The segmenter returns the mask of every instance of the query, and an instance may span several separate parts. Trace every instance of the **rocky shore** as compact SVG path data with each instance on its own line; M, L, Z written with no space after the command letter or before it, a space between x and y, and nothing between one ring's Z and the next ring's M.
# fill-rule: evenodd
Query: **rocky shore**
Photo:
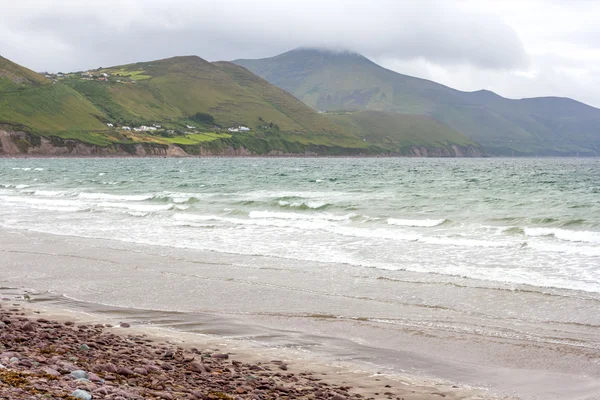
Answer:
M287 364L277 359L250 364L237 361L234 356L213 350L192 348L186 349L172 344L156 342L145 335L127 334L128 323L122 323L116 327L106 324L88 325L29 316L19 304L2 303L0 309L0 399L111 399L115 400L136 399L323 399L338 400L367 397L353 392L352 388L329 383L312 372L289 373ZM381 398L400 399L391 393L382 391Z

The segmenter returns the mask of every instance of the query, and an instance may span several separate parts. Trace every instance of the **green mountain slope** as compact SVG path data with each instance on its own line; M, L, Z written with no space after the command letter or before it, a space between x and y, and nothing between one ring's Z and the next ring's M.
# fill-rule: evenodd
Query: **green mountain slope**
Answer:
M427 148L450 148L454 145L461 146L466 149L478 149L479 145L457 131L429 117L377 111L357 111L353 112L327 113L329 118L347 131L353 133L369 143L386 148L393 148L402 153L417 145Z
M290 92L311 107L325 111L348 110L370 110L429 116L463 133L484 146L489 153L500 155L597 155L600 151L600 110L572 100L563 98L538 98L518 100L507 99L488 91L463 92L429 81L404 75L388 70L357 54L304 49L298 49L270 58L255 60L238 60L233 62L245 67L274 84Z
M84 129L101 129L105 126L99 119L103 114L81 95L67 86L55 84L49 79L43 76L0 57L0 124L10 125L20 128L28 128L39 132L66 131L74 127Z
M227 149L244 149L254 154L277 153L362 154L395 153L411 144L402 140L388 141L383 131L379 131L380 138L374 136L368 140L363 140L366 131L345 128L344 123L317 112L293 96L242 67L228 62L210 63L194 55L132 64L75 73L51 75L49 79L3 59L0 77L0 126L9 126L39 136L75 140L97 146L127 146L143 144L147 150L154 146L177 146L191 154L210 153L220 154ZM446 137L442 140L420 140L419 145L447 149L450 142L459 146L465 143L472 144L466 138L455 135ZM420 135L438 135L434 130L420 130ZM442 155L456 155L461 152L453 151Z

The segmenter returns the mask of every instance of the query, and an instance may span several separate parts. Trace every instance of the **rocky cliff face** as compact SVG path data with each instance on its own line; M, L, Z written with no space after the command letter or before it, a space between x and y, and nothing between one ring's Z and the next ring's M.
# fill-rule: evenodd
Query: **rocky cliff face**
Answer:
M32 135L26 132L5 130L0 129L0 156L67 157L150 157L154 156L165 157L210 156L242 157L247 156L312 156L327 155L325 152L307 150L301 153L288 153L278 150L274 150L264 154L256 154L243 147L226 146L217 148L207 148L201 147L192 153L186 152L182 147L175 145L166 145L151 143L125 144L115 144L108 146L99 146L81 142L73 139L65 139L57 137L47 137ZM396 153L371 154L354 151L350 151L346 155L360 156L377 155L419 157L480 157L484 156L482 149L474 146L462 146L452 145L447 147L433 148L421 146L413 146ZM342 151L339 155L344 155Z

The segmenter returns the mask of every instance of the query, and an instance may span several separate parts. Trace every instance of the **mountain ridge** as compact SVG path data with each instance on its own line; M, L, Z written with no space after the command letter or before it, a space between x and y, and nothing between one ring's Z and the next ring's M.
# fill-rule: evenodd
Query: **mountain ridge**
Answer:
M572 99L554 96L518 99L508 99L488 90L465 92L428 80L405 75L386 69L363 56L309 49L296 49L273 57L254 60L233 60L273 83L290 92L313 108L324 111L361 110L385 111L406 114L429 116L455 129L481 144L493 155L598 155L600 151L600 109Z
M91 153L106 154L111 152L136 154L181 155L223 154L236 155L269 154L357 155L388 154L457 156L462 154L482 155L479 145L465 137L443 129L423 132L423 138L417 143L405 142L402 135L390 141L378 134L369 140L353 132L349 132L326 116L318 113L287 92L273 85L245 68L229 62L209 62L197 56L179 56L165 59L127 64L93 70L43 76L4 59L0 67L0 126L4 151L38 154L55 146L55 154L68 154L70 150L86 155Z

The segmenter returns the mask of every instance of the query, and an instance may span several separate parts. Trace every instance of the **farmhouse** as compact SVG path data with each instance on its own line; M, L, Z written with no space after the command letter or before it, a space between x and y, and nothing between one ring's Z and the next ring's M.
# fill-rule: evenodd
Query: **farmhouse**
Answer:
M232 127L228 128L228 131L231 132L246 132L251 130L251 129L245 126L239 126L237 127Z

